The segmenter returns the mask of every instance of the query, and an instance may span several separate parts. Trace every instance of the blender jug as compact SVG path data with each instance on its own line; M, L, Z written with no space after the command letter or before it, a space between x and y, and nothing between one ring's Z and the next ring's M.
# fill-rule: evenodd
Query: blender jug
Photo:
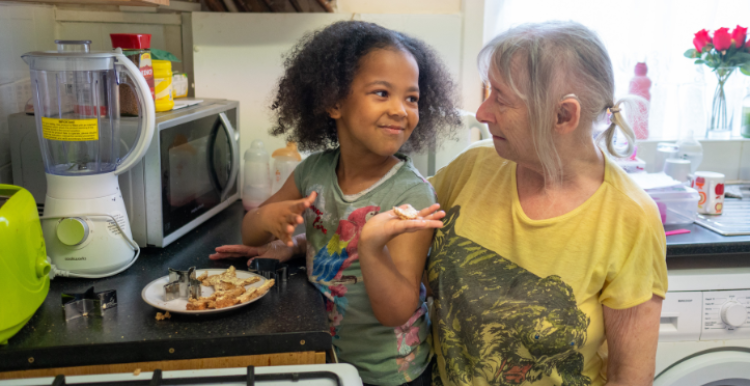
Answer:
M42 227L54 271L59 275L85 277L102 277L118 273L131 265L140 253L133 239L116 176L136 165L145 153L152 139L155 121L154 104L149 88L139 69L118 50L110 52L89 52L90 41L65 41L57 40L58 51L31 52L21 56L30 68L35 117L48 184ZM135 90L139 104L138 128L134 143L125 154L121 154L121 123L118 86L123 83Z

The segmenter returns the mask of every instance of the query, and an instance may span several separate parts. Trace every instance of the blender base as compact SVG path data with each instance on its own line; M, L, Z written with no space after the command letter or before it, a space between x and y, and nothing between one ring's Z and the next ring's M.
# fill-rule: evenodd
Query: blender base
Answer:
M127 213L119 189L117 176L113 173L85 176L61 176L48 174L48 192L46 197L42 227L48 254L57 274L61 276L82 277L93 276L104 277L119 273L133 263L137 256L139 249L133 240ZM63 224L63 220L73 220L76 231L72 233L65 229L67 224Z

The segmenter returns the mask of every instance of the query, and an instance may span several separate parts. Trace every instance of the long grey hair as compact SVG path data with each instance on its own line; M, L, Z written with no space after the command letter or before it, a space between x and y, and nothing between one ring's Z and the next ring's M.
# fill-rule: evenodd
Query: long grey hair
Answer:
M480 73L487 78L497 75L526 103L533 142L547 183L562 183L562 164L554 140L554 126L557 115L557 104L568 94L575 94L581 105L580 128L584 129L587 138L591 138L593 123L601 119L606 112L611 112L611 125L596 139L610 154L623 157L632 154L635 142L634 133L620 112L620 105L624 102L631 106L630 98L614 101L614 80L613 67L607 51L602 42L595 33L579 23L554 21L542 23L526 24L509 29L493 39L481 50L478 59ZM619 126L628 143L627 149L618 151L613 145L616 127ZM520 68L525 74L513 73Z

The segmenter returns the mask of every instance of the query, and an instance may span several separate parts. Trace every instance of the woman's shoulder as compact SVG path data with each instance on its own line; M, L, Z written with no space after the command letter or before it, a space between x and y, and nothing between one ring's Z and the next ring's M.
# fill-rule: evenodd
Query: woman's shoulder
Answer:
M609 157L607 157L606 162L605 183L611 187L611 193L616 197L612 197L624 212L634 214L639 213L645 216L649 216L653 218L659 219L659 211L654 201L632 178Z

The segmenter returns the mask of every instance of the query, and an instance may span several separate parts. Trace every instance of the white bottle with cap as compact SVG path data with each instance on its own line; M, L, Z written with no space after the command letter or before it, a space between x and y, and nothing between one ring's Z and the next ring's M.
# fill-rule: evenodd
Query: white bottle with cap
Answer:
M297 150L297 145L293 142L287 142L287 145L283 148L276 149L272 154L274 164L272 176L273 180L272 189L272 194L278 192L293 172L296 167L301 161L301 156Z
M246 210L250 210L258 207L271 196L272 181L270 170L270 156L261 140L254 140L244 155L244 180L242 192L242 197L243 205Z

